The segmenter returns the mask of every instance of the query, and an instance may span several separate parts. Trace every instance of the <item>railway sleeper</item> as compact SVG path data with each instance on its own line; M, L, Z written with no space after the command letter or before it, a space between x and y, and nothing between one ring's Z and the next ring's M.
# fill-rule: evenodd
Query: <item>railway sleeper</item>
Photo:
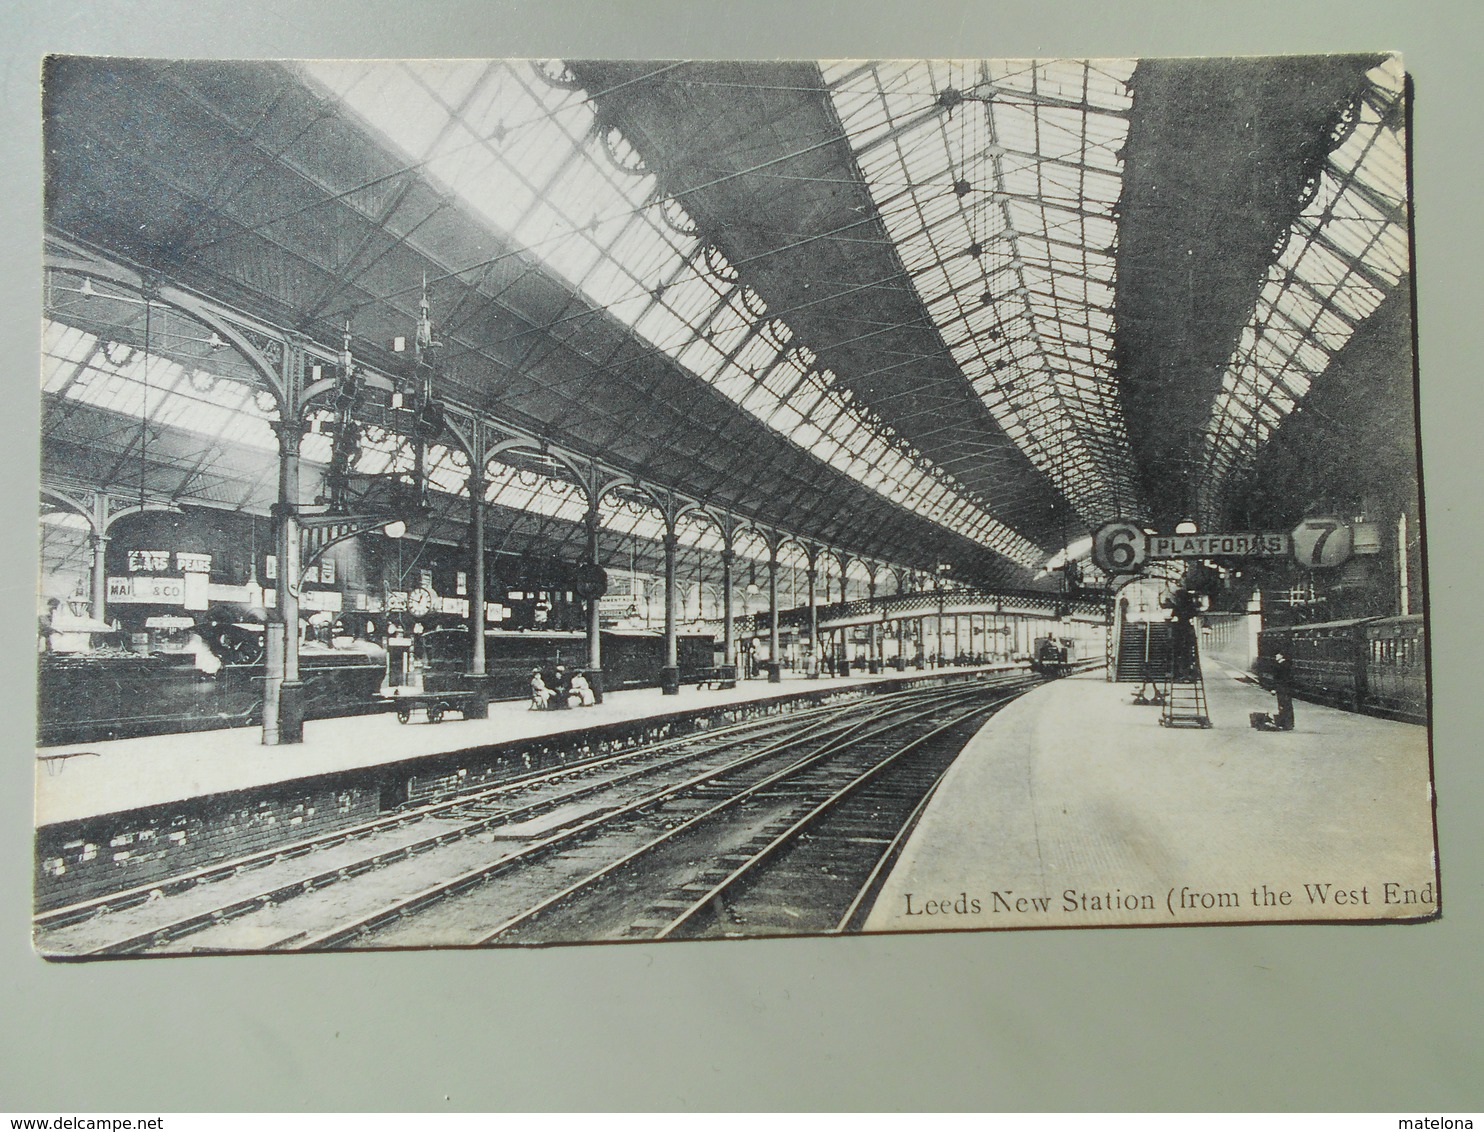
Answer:
M858 834L849 835L845 834L816 833L803 835L812 842L830 842L854 844L862 844L885 845L891 844L893 838L870 835Z
M656 917L646 917L636 920L621 933L621 938L648 938L657 930L668 926L674 917L658 916Z
M699 897L709 892L729 874L723 873L708 875L704 874L681 886L677 891L690 894Z

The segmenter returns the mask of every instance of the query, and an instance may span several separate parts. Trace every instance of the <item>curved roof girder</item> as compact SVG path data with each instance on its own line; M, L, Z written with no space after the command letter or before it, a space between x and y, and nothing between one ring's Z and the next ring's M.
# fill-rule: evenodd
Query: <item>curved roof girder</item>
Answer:
M255 287L251 280L265 263L262 257L290 256L295 263L307 263L303 256L313 243L266 238L261 233L275 229L287 212L279 212L263 220L263 212L272 205L269 201L254 201L257 219L244 215L237 216L221 210L228 207L233 193L227 192L205 199L196 199L190 206L197 218L206 220L199 231L191 255L182 263L169 265L189 277L193 285L199 287L201 283L220 282L229 277L233 280L225 290L235 298L256 301L267 296ZM124 86L136 95L147 95L154 106L161 108L160 93L162 88L185 95L185 106L179 113L199 110L211 102L204 92L211 82L194 88L190 85L206 72L213 72L213 82L228 70L234 83L241 78L241 73L227 64L191 66L184 69L172 68L168 85L164 88L158 85L164 78L146 65L120 64L113 60L107 65L122 68L127 74ZM169 263L169 253L149 242L151 227L146 224L141 237L139 225L129 223L126 217L130 204L125 203L123 213L116 212L112 218L100 216L96 210L90 210L84 223L75 223L83 218L75 207L81 197L62 193L52 216L63 221L66 230L81 228L80 234L88 238L104 237L109 244L120 243L134 250L145 252L153 260ZM379 339L381 326L395 326L409 310L409 291L416 291L403 285L399 302L394 292L366 292L363 287L370 279L359 276L346 291L346 295L359 310L357 330ZM359 214L355 201L356 187L389 177L394 171L386 168L393 163L372 154L361 148L356 159L371 163L366 176L349 187L324 183L312 190L309 199L300 194L300 204L293 206L303 215L326 209ZM839 498L834 508L820 508L818 499L820 483L816 482L807 491L803 481L791 489L802 502L807 499L810 506L797 515L798 520L815 525L817 532L833 541L853 541L862 544L861 526L857 523L853 530L834 521L824 522L826 515L849 514L853 512L880 511L876 505L866 508L866 495L859 503L847 504ZM876 527L869 545L860 545L860 550L898 558L906 552L919 553L922 543L943 542L942 550L946 551L954 539L923 538L921 525L904 516L903 522L886 528ZM271 139L278 127L264 128L260 135L247 137L243 143L252 146L252 156L264 170L275 170L285 175L269 179L280 182L302 177L307 167L313 163L313 146L306 152L296 150L288 164L281 156L277 165L273 164ZM492 299L502 305L502 317L514 310L503 299L515 289L540 279L540 273L526 263L516 263L514 272L510 270L512 261L504 258L494 296L480 295L478 301L482 304ZM758 460L754 448L752 465L773 469L776 474L752 488L752 497L742 509L755 511L759 508L774 522L779 516L776 509L769 509L771 489L775 484L791 482L788 478L780 479L777 473L783 471L787 462L774 459ZM418 240L399 238L405 233L391 233L386 238L387 248L372 273L389 272L407 277L406 271L392 272L391 261L404 262L409 255L423 256ZM326 117L322 107L309 109L313 124L303 127L310 132L329 129L334 137L336 146L343 148L350 143L343 128L332 116ZM178 163L172 166L167 161L151 168L155 175L172 183L169 199L172 206L179 199L187 171ZM477 345L471 350L465 343L454 339L453 348L468 350L460 359L460 382L465 388L470 385L469 376L478 368L472 362L482 362ZM470 303L475 294L474 288L460 284L454 291L452 309L462 311L465 316L477 323L482 317ZM230 236L238 246L226 260L213 258L203 250L224 236ZM269 103L276 105L280 101L291 103L300 96L291 88L285 88L275 80L268 83ZM483 257L476 270L454 268L478 279L491 280L491 267L502 259L503 254ZM110 160L120 141L128 139L126 131L124 137L114 136L112 146L95 153L98 176L106 176ZM664 455L678 474L686 470L697 471L700 467L691 456L667 451ZM563 343L550 338L549 332L540 332L538 320L523 330L553 350L561 351L567 348ZM450 217L457 218L458 209L438 208L434 202L426 211L426 216L438 216L437 226L451 222ZM87 193L89 185L85 179L80 182L73 175L80 171L69 166L58 183L75 185L79 194ZM605 370L622 369L635 352L620 343L616 353L609 355L620 364L607 366ZM231 115L219 106L212 106L209 116L214 128L221 128L222 121L230 121ZM735 419L724 427L719 422L724 418L712 411L706 417L716 416L718 423L714 427L713 437L720 436L723 427L732 435L737 432ZM251 105L251 91L239 92L232 112L237 112L244 105ZM410 208L410 203L423 189L407 190L403 187L403 210ZM274 291L273 301L281 304L293 299L293 292ZM227 127L222 145L236 144L237 131ZM445 266L443 279L450 287L466 275L448 274ZM714 490L709 493L713 501L733 505L742 501L719 498ZM75 86L71 94L77 97L89 98L99 93L78 90ZM573 400L572 407L591 414L589 406ZM245 273L239 271L233 276L233 263L252 269ZM125 231L130 233L127 240L117 241L112 237ZM736 461L741 462L745 447L737 447ZM701 447L689 440L685 448L699 451ZM616 415L612 420L615 434L621 424ZM368 347L366 354L374 359L379 351ZM508 422L517 427L526 427L518 418ZM254 72L257 77L265 77L266 69L259 68ZM116 208L120 201L110 196L109 205ZM286 112L291 120L297 111L290 107ZM802 465L795 459L794 478ZM645 387L636 385L635 393L645 391ZM107 129L97 130L95 125L90 130L107 134ZM838 497L838 485L832 483L831 487ZM325 294L322 288L314 291L315 296ZM895 539L901 544L894 548L890 543ZM394 295L388 305L387 295ZM405 323L398 330L405 333ZM239 167L248 163L236 162ZM471 407L480 408L475 402Z

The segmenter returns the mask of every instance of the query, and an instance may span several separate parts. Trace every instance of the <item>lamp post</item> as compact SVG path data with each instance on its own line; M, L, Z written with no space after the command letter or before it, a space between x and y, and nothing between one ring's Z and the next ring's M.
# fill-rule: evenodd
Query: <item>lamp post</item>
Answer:
M273 508L277 570L274 610L266 627L262 740L265 746L303 742L304 695L299 676L299 615L302 533L306 527L360 527L359 534L379 527L393 537L406 532L406 516L426 512L426 448L446 427L442 405L432 396L439 344L434 340L425 280L411 368L395 380L365 370L351 354L351 327L347 321L333 376L323 376L319 365L309 366L305 341L292 336L283 344L279 390L279 419L272 423L279 446L279 497ZM392 414L401 417L414 448L414 470L409 484L405 475L389 478L389 498L379 504L350 500L349 488L361 427L355 415L364 395L373 390L387 394ZM335 436L322 511L306 511L301 500L300 450L311 414L329 408L335 419ZM311 562L329 545L352 536L344 532L317 550Z
M756 614L753 609L753 599L760 594L761 590L755 579L755 562L750 564L750 580L744 591L744 620L750 637L749 654L749 669L746 674L749 679L755 675L755 651L757 636Z

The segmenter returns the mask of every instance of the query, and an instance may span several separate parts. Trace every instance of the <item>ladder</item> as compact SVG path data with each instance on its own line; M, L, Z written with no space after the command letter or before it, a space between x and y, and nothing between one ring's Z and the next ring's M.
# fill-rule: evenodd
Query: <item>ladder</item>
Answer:
M1190 665L1183 670L1177 659L1169 668L1164 688L1164 702L1160 722L1161 726L1210 728L1212 724L1209 713L1198 647L1195 647Z

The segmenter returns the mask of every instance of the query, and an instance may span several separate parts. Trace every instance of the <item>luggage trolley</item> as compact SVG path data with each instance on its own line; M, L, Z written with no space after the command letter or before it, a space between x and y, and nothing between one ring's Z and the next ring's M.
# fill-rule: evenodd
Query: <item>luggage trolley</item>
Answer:
M447 670L433 654L426 639L398 634L386 640L386 675L377 694L395 713L399 723L407 725L415 711L423 710L429 723L438 724L450 710L457 710L466 718L474 692L460 687L461 675L455 670Z

